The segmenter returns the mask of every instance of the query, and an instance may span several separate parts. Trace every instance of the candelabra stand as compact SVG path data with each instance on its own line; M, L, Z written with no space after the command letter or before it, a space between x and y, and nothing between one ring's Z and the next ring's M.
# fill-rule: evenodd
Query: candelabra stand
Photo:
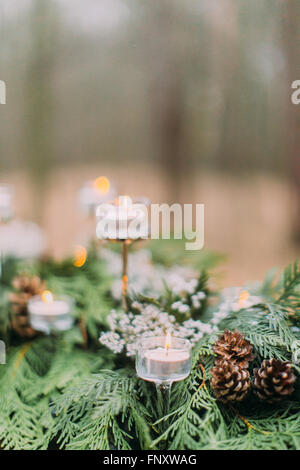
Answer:
M121 301L122 303L122 307L126 312L128 308L127 305L127 297L129 281L128 272L128 265L129 247L135 242L143 240L145 240L141 238L135 239L112 239L110 238L106 240L113 243L117 243L117 242L121 243L122 249L122 299Z

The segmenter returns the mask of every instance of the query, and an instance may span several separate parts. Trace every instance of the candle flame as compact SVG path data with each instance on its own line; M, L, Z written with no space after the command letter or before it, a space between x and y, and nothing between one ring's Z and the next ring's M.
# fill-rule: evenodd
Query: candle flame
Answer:
M45 290L42 294L41 297L43 302L48 303L52 303L53 301L53 295L49 290Z
M238 304L241 307L243 307L244 303L248 298L250 295L249 291L243 290L240 295L239 297Z
M73 265L76 267L82 267L86 261L87 257L87 251L85 247L78 245L75 247L74 260Z
M107 194L109 190L110 186L110 182L109 179L103 176L96 178L93 183L94 189L98 192L102 194Z
M165 340L165 348L167 352L170 349L171 345L171 336L170 332L167 332Z

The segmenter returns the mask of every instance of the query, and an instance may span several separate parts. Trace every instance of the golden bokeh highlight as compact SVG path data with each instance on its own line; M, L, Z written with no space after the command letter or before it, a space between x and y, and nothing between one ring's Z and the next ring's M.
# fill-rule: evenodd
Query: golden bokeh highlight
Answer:
M87 252L86 248L80 245L75 246L74 259L73 265L78 268L83 266L85 264L87 257Z
M110 182L108 178L103 176L96 178L93 183L94 189L98 192L102 194L107 194L109 190L110 186Z
M241 308L243 307L244 303L248 298L250 295L249 291L243 290L240 295L239 297L238 304Z

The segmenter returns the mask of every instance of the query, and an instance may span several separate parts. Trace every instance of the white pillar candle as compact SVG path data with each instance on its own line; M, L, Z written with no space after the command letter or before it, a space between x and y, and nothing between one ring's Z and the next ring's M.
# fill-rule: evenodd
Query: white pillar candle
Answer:
M49 334L51 330L58 330L62 331L70 329L74 321L71 313L73 305L73 298L66 296L62 296L55 299L49 291L45 291L41 296L35 296L30 299L28 303L28 312L31 325L35 330L44 332Z

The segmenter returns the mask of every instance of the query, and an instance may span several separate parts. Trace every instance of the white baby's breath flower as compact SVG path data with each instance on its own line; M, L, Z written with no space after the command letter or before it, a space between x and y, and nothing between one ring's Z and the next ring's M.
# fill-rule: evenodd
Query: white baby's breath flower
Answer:
M109 327L112 331L114 330L116 326L117 316L117 312L115 310L111 310L110 315L108 315L107 320Z
M181 305L178 310L181 313L186 313L190 310L189 306L185 304L181 304Z
M195 293L195 295L192 295L191 298L193 307L197 309L198 308L200 308L201 304L201 302L200 302L198 297Z
M179 306L180 308L181 302L179 301L177 301L171 304L171 308L174 310L178 310Z
M205 292L199 291L201 292L199 292L196 294L199 300L203 300L207 297L206 296Z
M111 332L101 334L100 341L115 352L121 352L125 346L126 354L131 357L135 354L137 340L147 336L160 336L165 335L166 331L170 331L172 335L189 339L193 344L201 339L204 334L209 334L215 327L213 323L205 324L200 321L190 320L182 324L178 323L174 315L161 310L157 305L133 301L132 306L133 312L112 312L108 317L108 322ZM187 299L190 295L193 308L201 308L201 301L207 296L201 291L197 292L198 279L195 271L187 267L175 266L168 268L153 265L150 252L145 250L130 254L128 270L130 280L128 293L137 292L157 299L164 292L166 284L174 296L181 297L171 305L171 311L188 314L190 310ZM116 278L112 286L112 294L115 299L120 299L122 286L121 277L121 260L119 255L108 250L103 250L102 254L106 261L110 273Z
M107 332L101 334L99 340L102 344L106 346L114 352L119 354L123 350L125 343L122 339L120 335L114 332Z

